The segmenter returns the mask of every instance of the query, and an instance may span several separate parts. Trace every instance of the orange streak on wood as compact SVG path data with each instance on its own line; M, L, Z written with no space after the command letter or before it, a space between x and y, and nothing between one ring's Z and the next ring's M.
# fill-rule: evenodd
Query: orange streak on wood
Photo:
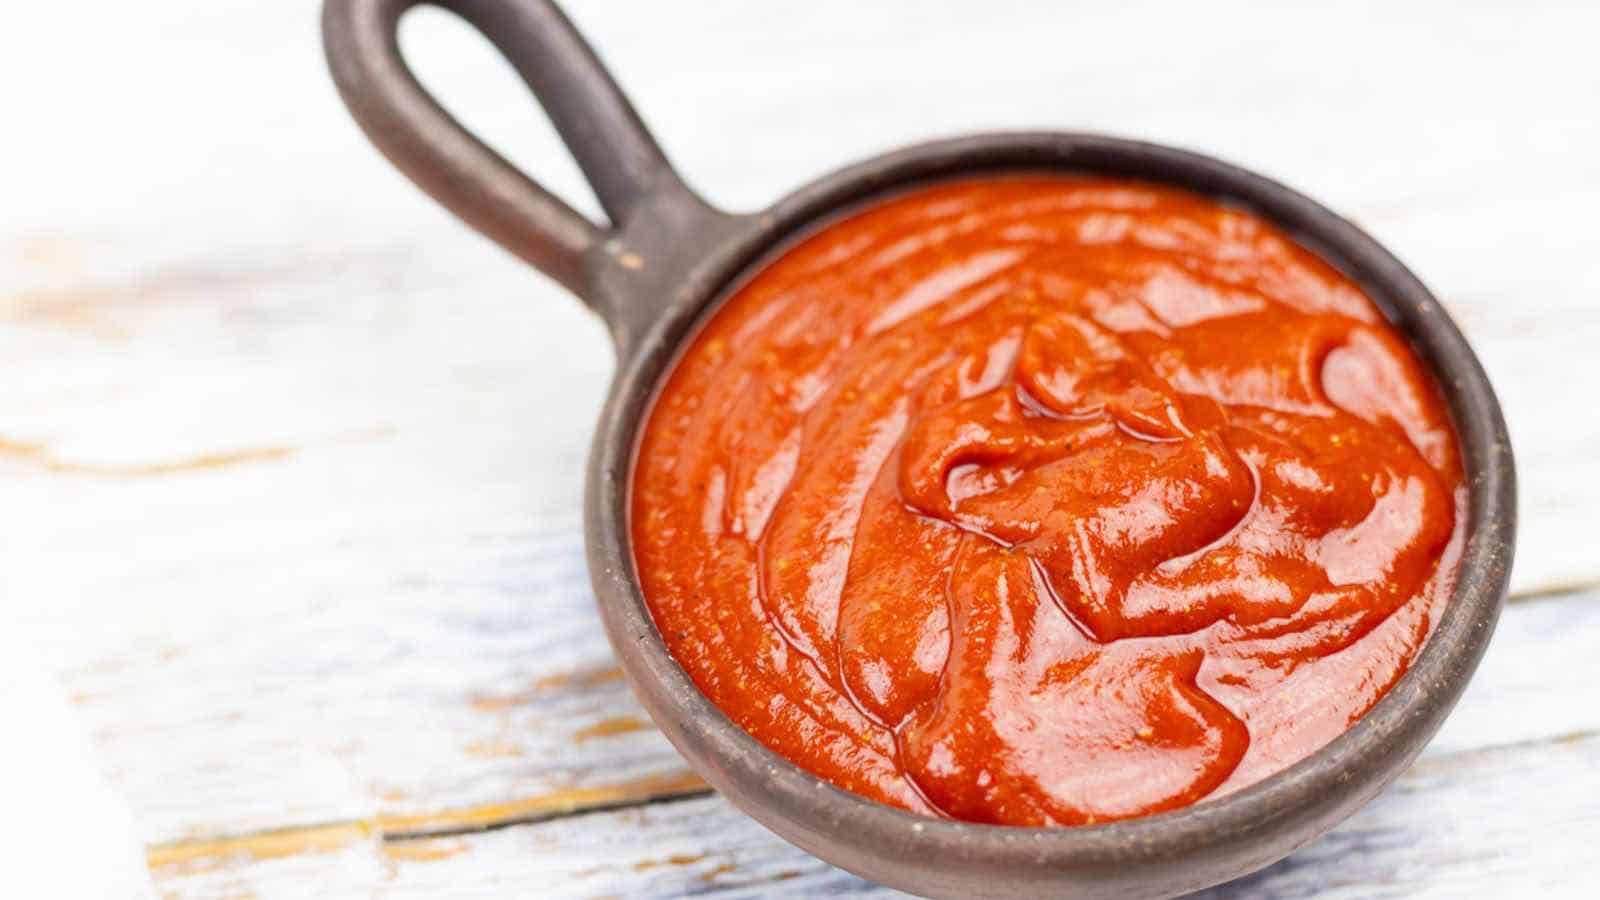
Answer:
M646 730L652 727L651 723L632 716L621 716L601 720L574 733L574 741L580 743L587 740Z
M223 469L243 465L285 460L295 455L303 448L284 445L271 445L210 452L172 460L138 463L99 463L64 460L56 456L42 443L20 441L0 437L0 460L8 459L53 473L118 478L152 477ZM325 439L319 443L332 445L386 438L397 432L392 426L380 426L362 431Z
M124 283L81 285L65 289L26 291L18 294L0 295L0 317L23 322L37 322L79 328L94 326L107 315L126 314L176 302L193 301L215 304L240 298L269 285L305 277L311 265L326 266L340 261L331 259L315 261L300 260L294 265L239 272L198 268L162 270ZM68 259L51 260L36 252L28 253L24 260L55 270L62 280L80 275L83 265L57 266ZM102 327L89 329L103 336L125 336L125 330Z
M76 462L58 459L42 444L22 442L0 438L0 457L26 463L53 473L113 477L149 477L219 469L240 465L286 459L297 452L297 448L284 446L268 446L215 452L174 460L144 463L107 464Z
M596 808L608 808L700 793L710 790L709 786L696 775L686 771L611 785L564 790L517 800L416 814L380 816L377 821L378 829L386 835L426 834L444 831L475 830L508 823L541 819Z
M568 686L581 689L609 683L621 682L625 678L622 670L618 665L604 668L587 670L571 673L565 673L547 676L538 680L535 686L546 689Z
M284 829L235 837L180 842L151 846L146 852L146 863L151 870L173 870L172 874L205 871L238 861L256 862L306 854L333 852L370 838L373 830L367 822L348 822L328 825Z
M665 866L686 866L695 864L707 858L704 854L674 854L663 860L644 860L634 864L635 871L644 871Z
M386 842L383 847L384 854L391 860L398 862L427 862L443 860L462 854L470 848L467 842L458 838L435 838Z
M505 695L475 694L469 700L472 707L481 712L496 713L527 705L540 693L568 688L579 690L622 681L624 677L621 668L613 667L561 673L546 676L535 681L529 689Z
M463 749L468 756L485 759L502 758L512 758L522 755L521 748L513 742L502 740L481 740L467 743Z
M561 791L505 802L416 814L379 816L375 819L282 829L237 836L166 843L147 847L146 864L158 878L206 872L225 867L303 855L334 852L370 840L391 860L409 862L441 860L467 851L467 841L427 836L442 832L475 831L507 824L535 821L593 809L606 809L709 792L709 786L695 774L685 771L610 785ZM651 865L691 865L704 857L675 855Z

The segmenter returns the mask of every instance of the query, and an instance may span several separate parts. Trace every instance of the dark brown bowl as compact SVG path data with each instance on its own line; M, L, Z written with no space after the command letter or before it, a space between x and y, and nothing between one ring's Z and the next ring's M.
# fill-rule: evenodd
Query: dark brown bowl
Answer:
M1515 473L1507 434L1493 390L1467 343L1430 292L1396 259L1358 228L1298 192L1244 170L1191 152L1106 136L1048 132L981 135L916 145L829 174L755 215L730 215L709 207L683 184L607 73L558 9L544 0L437 0L488 35L532 88L593 186L613 226L605 229L586 220L477 141L423 92L400 57L395 36L399 15L422 0L327 0L323 30L333 76L354 117L395 165L462 219L572 290L604 318L616 339L619 367L592 446L586 494L586 538L592 579L605 627L633 688L663 732L702 776L753 818L824 860L884 884L931 896L1163 897L1199 889L1260 869L1328 831L1382 789L1411 762L1451 710L1487 646L1505 594L1515 540ZM1263 215L1361 285L1422 358L1444 390L1461 444L1469 491L1467 535L1457 587L1434 633L1396 686L1351 729L1303 761L1245 790L1181 810L1098 826L1052 829L989 826L922 817L867 800L821 781L759 744L706 699L669 653L654 625L635 576L628 525L629 481L637 435L658 383L688 335L747 270L788 240L885 193L940 179L1025 170L1113 175L1180 186Z

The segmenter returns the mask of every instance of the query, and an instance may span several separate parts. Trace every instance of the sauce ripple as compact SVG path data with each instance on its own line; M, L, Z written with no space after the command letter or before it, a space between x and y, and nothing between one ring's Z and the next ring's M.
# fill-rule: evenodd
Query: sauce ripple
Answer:
M1410 350L1356 285L1256 216L1174 188L1099 178L1014 176L946 183L890 198L821 229L759 270L709 318L669 375L649 415L634 464L630 525L643 593L669 648L700 689L753 737L814 774L873 799L927 814L1013 825L1080 825L1170 810L1251 784L1304 757L1350 727L1408 667L1452 590L1466 510L1458 450L1437 389Z

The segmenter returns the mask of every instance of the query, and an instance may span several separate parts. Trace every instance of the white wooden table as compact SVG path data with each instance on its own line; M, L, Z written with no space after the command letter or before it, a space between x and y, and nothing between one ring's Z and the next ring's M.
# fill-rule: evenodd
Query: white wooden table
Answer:
M455 223L389 170L346 119L324 75L313 0L26 5L0 34L0 90L7 118L0 154L0 548L0 628L61 681L93 754L0 752L43 782L102 779L124 803L159 893L174 897L555 896L872 892L875 888L791 848L746 819L689 773L622 683L593 611L579 540L581 466L612 361L602 327L555 286ZM1519 460L1522 526L1512 597L1488 657L1458 711L1408 775L1334 834L1219 896L1594 896L1600 841L1600 520L1600 241L1594 229L1600 202L1600 7L1502 1L1251 10L1246 2L1085 4L955 3L658 4L581 0L572 9L689 179L720 205L750 209L832 166L929 135L1008 127L1104 130L1198 148L1287 180L1361 222L1429 281L1471 337L1502 396ZM459 22L424 11L405 30L425 79L512 157L593 212L574 167L508 70ZM39 842L69 846L87 834L11 808Z

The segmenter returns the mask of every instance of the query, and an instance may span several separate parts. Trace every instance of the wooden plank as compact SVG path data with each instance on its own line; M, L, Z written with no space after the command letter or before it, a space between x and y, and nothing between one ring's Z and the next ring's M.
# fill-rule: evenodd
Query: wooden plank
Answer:
M673 782L687 775L676 753L654 728L638 728L646 717L610 664L593 624L554 634L532 622L508 635L508 641L549 639L543 651L500 661L502 682L520 686L511 692L440 694L424 705L414 699L438 681L438 665L388 665L366 674L337 660L338 644L306 639L299 654L276 661L284 675L258 687L253 714L238 717L239 699L228 689L261 663L242 657L243 674L221 665L236 652L226 644L213 656L182 655L168 663L180 677L137 683L118 671L100 674L104 689L87 680L79 706L92 722L141 722L142 730L99 727L101 748L108 758L143 762L113 773L140 811L146 840L163 841L234 834L295 823L386 818L393 832L426 832L471 821L482 825L552 811L694 789ZM1427 752L1452 752L1509 742L1532 741L1600 725L1600 705L1575 703L1600 677L1600 657L1593 653L1591 635L1600 630L1600 595L1591 593L1529 601L1511 606L1466 699ZM544 675L536 662L585 645L594 660ZM471 665L472 641L444 667ZM187 791L169 790L174 777L183 777ZM462 758L472 765L464 771L446 768ZM297 780L283 778L284 766L297 767ZM320 722L348 723L330 730ZM352 731L365 739L346 743Z
M1600 857L1591 837L1600 823L1600 735L1590 732L1545 742L1439 756L1419 762L1386 793L1326 837L1263 872L1202 897L1349 898L1499 896L1590 897L1593 874ZM1533 814L1509 815L1508 810L1526 811Z
M693 885L735 891L776 882L801 894L862 889L862 885L777 840L717 798L700 800L702 785L686 775L624 786L607 795L570 796L568 805L532 797L499 809L437 810L420 818L393 815L240 837L159 844L150 856L158 883L173 896L206 896L220 884L247 885L268 895L323 867L353 885L374 885L359 878L398 878L420 894L427 885L458 882L464 869L504 879L503 885L564 885L582 896L613 889L625 895L669 895ZM1300 892L1335 873L1376 890L1404 892L1425 885L1427 873L1415 872L1398 882L1369 882L1388 865L1411 865L1411 854L1450 853L1463 878L1491 838L1522 827L1536 836L1573 825L1564 814L1600 816L1595 792L1584 793L1595 772L1571 780L1568 770L1600 754L1600 708L1581 699L1600 674L1591 636L1600 630L1600 593L1545 598L1512 605L1471 689L1416 767L1377 803L1323 843L1308 848L1262 883L1260 896L1280 896L1277 885L1288 882ZM1459 823L1475 822L1479 803L1541 811L1539 816L1506 815L1483 837L1461 837ZM545 823L420 841L408 836L442 830L465 832L529 818L549 819ZM1425 851L1416 850L1415 835L1429 834L1429 815L1451 816L1449 835L1428 837ZM1369 841L1376 830L1391 861L1350 852L1352 842ZM565 690L593 677L537 688L515 702L537 705L539 692ZM1545 794L1563 793L1559 779L1567 779L1566 805L1549 808ZM632 809L578 816L585 808L625 806ZM462 867L400 864L441 862L460 856ZM1339 860L1366 859L1352 875ZM1501 874L1509 878L1524 871L1518 862ZM1552 855L1578 846L1558 840ZM1577 761L1567 753L1570 746L1585 748Z
M0 486L17 515L0 520L0 595L19 600L11 627L62 672L148 842L218 840L273 829L464 816L510 802L522 816L681 778L682 766L618 681L593 613L578 540L581 467L611 361L604 330L569 298L450 221L384 166L338 109L307 28L317 5L238 2L107 9L99 29L83 34L69 5L40 6L29 43L0 58L0 78L51 87L21 95L17 115L53 123L52 140L14 142L0 181L0 325ZM1600 394L1600 369L1583 363L1600 339L1599 268L1586 211L1600 200L1600 120L1586 113L1600 81L1587 41L1600 19L1595 7L1527 9L1521 4L1331 16L1308 42L1303 14L1235 2L1163 9L1158 33L1142 7L1018 11L974 5L820 3L774 9L645 7L615 0L574 9L691 178L729 206L753 206L835 164L926 135L985 127L1074 127L1150 136L1262 167L1357 217L1433 283L1473 339L1505 402L1522 468L1522 539L1514 583L1523 593L1596 580L1600 563L1585 541L1600 494L1600 418L1571 413L1572 400ZM1579 699L1596 673L1574 635L1594 624L1577 601L1512 614L1473 690L1503 693L1476 719L1464 707L1435 745L1462 750L1517 733L1541 738L1587 724ZM423 73L508 152L592 212L578 176L520 90L464 30L435 15L407 33L430 47ZM103 65L61 71L52 28ZM700 35L719 52L684 59L662 33ZM1554 675L1520 657L1563 660ZM834 55L827 72L813 65L819 45Z
M1552 742L1443 756L1419 764L1377 801L1327 837L1266 872L1213 895L1243 898L1458 896L1527 891L1545 896L1582 896L1599 857L1589 837L1600 823L1600 736L1591 735ZM588 817L469 838L466 848L438 867L400 866L395 896L426 896L428 885L472 884L470 872L511 868L499 859L537 859L531 866L549 866L549 857L560 857L571 876L551 878L547 883L565 885L568 897L609 890L624 896L677 896L706 883L734 894L787 874L775 885L798 896L861 892L888 895L791 850L780 856L783 845L770 835L759 844L772 855L753 853L754 828L717 798L639 810L637 821L614 821L622 814ZM647 853L682 846L687 866L648 866L658 859L603 840L626 828L662 831ZM540 832L556 832L556 853L530 853L529 839L550 839ZM1539 822L1499 814L1511 804L1540 810ZM571 875L596 868L601 883L588 891Z
M1586 702L1594 684L1600 683L1600 654L1595 653L1595 635L1600 633L1600 591L1532 598L1510 604L1503 614L1491 644L1459 704L1424 751L1423 757L1457 754L1478 749L1551 740L1575 732L1600 731L1600 703Z
M189 859L180 864L153 853L154 870L170 898L211 896L219 884L246 885L266 896L289 895L310 876L320 884L346 885L387 898L503 896L535 891L546 897L643 896L900 896L824 864L765 831L717 795L456 836L365 845L361 860L315 847L297 858L302 870L287 869L277 857L263 860L244 854ZM1345 898L1534 895L1553 898L1590 896L1592 876L1600 856L1591 838L1600 821L1600 732L1436 756L1416 764L1395 786L1332 833L1261 873L1201 895L1210 898ZM1537 811L1535 815L1508 815L1511 810ZM380 873L364 882L360 872Z
M164 898L292 898L370 896L376 886L390 875L382 844L371 830L355 823L322 826L307 826L257 834L242 838L194 842L177 847L153 847L148 854L150 872Z

